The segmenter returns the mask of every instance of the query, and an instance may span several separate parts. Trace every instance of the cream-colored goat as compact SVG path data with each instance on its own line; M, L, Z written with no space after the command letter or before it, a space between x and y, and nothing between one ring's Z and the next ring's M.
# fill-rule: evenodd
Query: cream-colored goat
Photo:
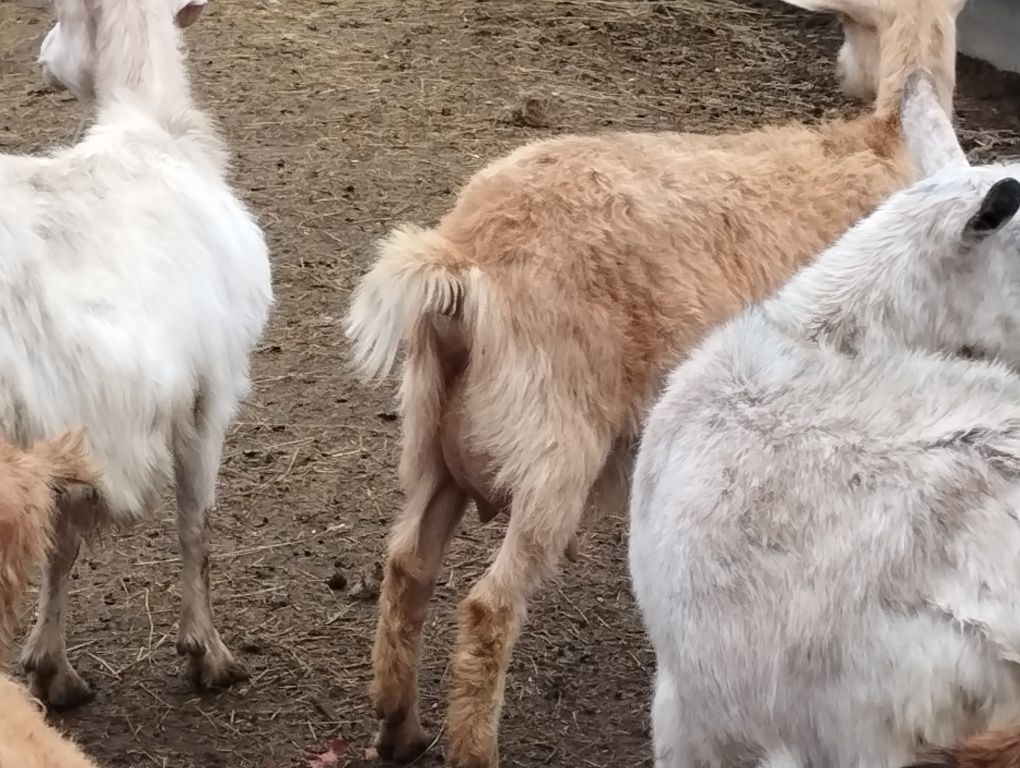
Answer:
M6 664L14 628L18 620L29 580L45 560L51 546L52 522L55 505L54 493L74 484L92 485L98 476L86 452L81 433L70 433L23 451L0 440L0 664ZM41 704L34 700L26 688L0 672L0 768L97 768L77 746L46 722Z
M383 724L376 743L381 757L413 760L429 742L419 722L417 679L421 630L443 553L471 498L484 521L507 511L508 530L496 559L460 607L449 716L449 762L456 768L497 766L497 734L508 662L524 620L527 599L573 544L587 500L620 502L641 420L667 369L711 327L767 294L889 194L917 176L903 145L897 112L904 78L916 67L932 71L943 107L950 110L955 82L955 16L964 0L786 0L798 6L843 14L846 38L838 60L845 90L859 97L876 94L873 115L811 127L797 124L739 135L613 134L533 142L476 174L436 230L400 227L383 242L378 262L356 289L347 323L357 361L368 378L385 377L406 346L401 395L403 442L400 475L408 499L390 542L380 603L371 697Z
M0 768L97 768L96 764L84 754L76 744L45 721L43 704L33 698L27 689L4 675L0 675L0 709L3 713L0 723Z

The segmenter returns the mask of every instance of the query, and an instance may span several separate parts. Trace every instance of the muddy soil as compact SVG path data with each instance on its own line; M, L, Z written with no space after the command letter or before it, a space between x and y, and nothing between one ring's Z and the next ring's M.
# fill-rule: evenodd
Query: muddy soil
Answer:
M396 435L392 387L369 392L345 373L341 322L350 288L372 258L374 241L397 221L432 223L450 204L458 187L488 161L535 137L613 129L728 131L791 118L818 119L857 111L836 90L832 64L840 35L835 21L786 9L773 0L564 1L476 0L217 0L188 35L197 96L219 118L236 156L235 183L261 217L271 239L278 303L268 337L258 350L253 394L229 440L221 476L220 509L214 525L214 587L220 630L252 673L251 683L223 693L196 695L181 677L173 643L178 606L177 549L169 504L150 523L110 538L82 556L75 571L69 643L73 660L100 692L94 705L55 717L106 767L283 768L296 765L337 735L347 740L349 765L362 766L375 726L365 695L374 617L374 574L388 523L402 498L395 486ZM647 718L652 660L628 589L622 521L609 518L585 538L580 559L537 599L512 666L501 740L503 765L611 768L650 765ZM74 138L87 116L70 98L42 87L32 64L48 19L5 0L0 5L0 151L32 152ZM452 548L430 619L422 680L424 716L434 734L442 727L453 605L485 566L502 530L499 522L482 529L472 520ZM1014 154L1020 146L1020 81L961 58L957 112L964 140L976 159ZM441 745L418 763L441 764Z

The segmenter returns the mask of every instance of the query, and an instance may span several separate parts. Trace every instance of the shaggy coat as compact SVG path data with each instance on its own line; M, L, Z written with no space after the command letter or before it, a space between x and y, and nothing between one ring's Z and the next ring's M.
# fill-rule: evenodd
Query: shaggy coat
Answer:
M214 505L216 479L225 432L249 384L249 357L264 329L272 298L267 248L261 229L226 181L225 152L206 115L193 105L174 18L194 19L191 0L57 0L58 26L47 36L41 58L49 76L95 104L99 115L81 143L40 157L0 156L0 434L20 446L78 424L104 470L97 501L76 500L60 504L63 512L83 525L59 525L42 588L38 620L22 654L37 694L51 706L70 706L89 698L89 688L71 666L64 647L67 583L87 522L133 523L152 509L168 479L175 483L183 566L179 651L189 656L191 673L200 686L224 685L245 677L213 625L208 588L206 516Z
M422 624L443 553L470 499L485 521L504 511L509 515L508 531L494 563L461 605L448 724L451 760L454 766L493 766L506 667L522 624L527 599L572 545L589 497L607 508L621 507L640 421L669 367L709 330L751 301L765 296L886 196L915 179L915 170L904 150L897 113L903 79L914 65L934 71L941 101L948 110L953 86L957 0L871 0L828 2L799 0L797 4L837 11L856 21L839 58L848 89L877 91L875 113L854 121L777 127L735 136L713 137L663 133L574 136L529 144L477 173L435 230L403 226L384 239L378 261L356 289L347 322L357 361L370 378L389 373L403 347L401 480L408 500L390 541L380 603L371 696L383 724L377 744L382 756L413 760L430 741L418 722L416 673Z
M39 443L26 452L0 440L0 664L5 663L13 634L31 575L45 559L51 542L56 493L83 491L100 477L88 456L81 433L69 433L55 439ZM24 687L0 672L0 768L96 768L74 744L46 722L43 712Z
M97 764L87 757L73 741L46 722L44 710L27 689L8 677L0 674L0 711L4 712L0 720L0 768L98 768Z
M0 441L0 664L5 663L21 610L22 602L32 573L45 558L51 546L55 493L66 492L72 485L94 486L100 477L86 451L83 435L77 432L66 434L56 439L37 443L29 450L21 450L4 441Z
M630 518L630 566L634 589L658 662L652 725L657 768L731 765L750 759L764 766L894 768L909 761L918 745L944 746L1020 718L1020 623L1020 584L1011 565L1020 555L1020 376L1020 220L1020 165L970 168L930 87L920 79L903 121L923 167L938 172L895 196L797 275L778 295L715 331L671 374L666 391L650 413L636 463Z

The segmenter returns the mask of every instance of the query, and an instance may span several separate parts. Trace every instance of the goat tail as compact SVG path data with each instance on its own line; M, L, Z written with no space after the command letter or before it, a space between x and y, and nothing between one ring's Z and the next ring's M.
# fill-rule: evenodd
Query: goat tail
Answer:
M394 229L381 243L377 263L362 279L354 291L345 326L346 335L352 344L354 362L363 379L377 382L387 377L394 365L401 346L410 342L422 321L429 313L454 319L462 316L468 308L467 276L463 262L452 243L436 232L409 225Z
M963 741L951 748L930 750L919 756L917 760L903 768L1020 768L1020 726L1015 726L1010 728L984 732Z

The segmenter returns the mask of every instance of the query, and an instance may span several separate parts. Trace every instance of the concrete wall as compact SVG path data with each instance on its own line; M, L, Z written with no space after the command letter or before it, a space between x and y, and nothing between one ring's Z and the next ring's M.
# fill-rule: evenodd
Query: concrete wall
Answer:
M967 55L985 60L1001 69L1020 73L1020 0L970 0L958 19L958 46L960 51Z

